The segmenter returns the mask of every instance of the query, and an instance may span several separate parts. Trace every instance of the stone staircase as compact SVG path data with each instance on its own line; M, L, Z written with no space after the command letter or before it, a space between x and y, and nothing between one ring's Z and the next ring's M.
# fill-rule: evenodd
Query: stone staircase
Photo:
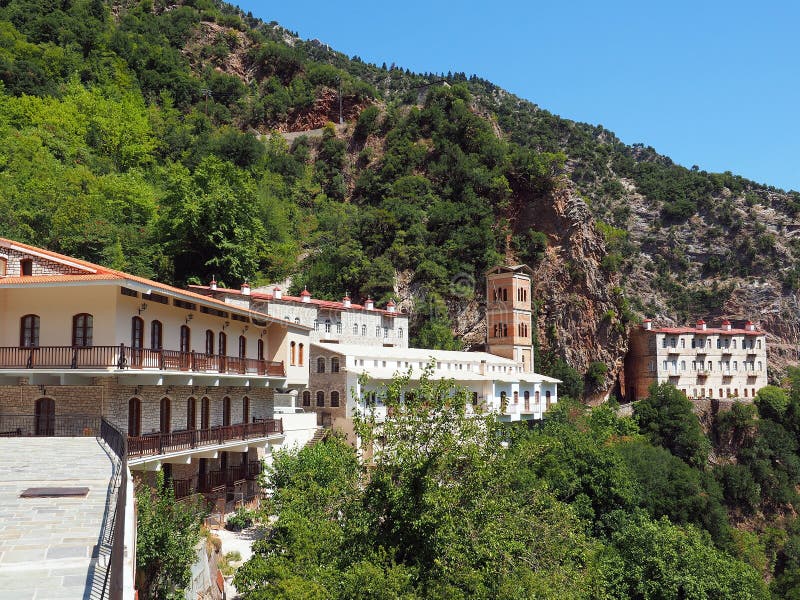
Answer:
M329 432L326 428L319 427L315 432L313 437L307 442L306 447L312 447L319 442L325 439Z

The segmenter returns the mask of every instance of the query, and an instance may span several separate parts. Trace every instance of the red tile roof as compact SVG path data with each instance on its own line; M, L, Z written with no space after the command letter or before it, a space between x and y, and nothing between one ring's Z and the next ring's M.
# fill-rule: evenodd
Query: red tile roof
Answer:
M643 330L655 333L674 334L672 335L683 334L713 335L717 334L726 335L744 335L757 336L766 334L762 331L758 330L734 329L710 328L702 329L695 327L662 327L649 330Z
M312 298L305 302L299 297L284 295L279 299L275 299L273 294L258 292L251 292L250 297L255 299L262 300L280 302L292 302L306 304L312 304L322 308L327 308L337 310L367 310L364 306L352 302L349 307L345 307L342 302L331 301ZM240 295L242 291L230 288L218 288L212 291L209 286L192 285L188 286L193 289L204 290L217 293ZM398 316L398 312L392 312L387 310L374 308L368 312L374 312L388 316Z
M258 318L306 329L311 328L245 308L237 307L211 297L119 271L99 265L19 242L0 237L0 247L12 245L53 259L57 261L66 261L81 266L95 273L76 275L37 275L21 277L10 277L0 278L0 285L29 285L33 288L37 285L53 283L94 281L103 280L120 280L133 282L174 295L189 297L217 307L224 307L225 309L250 315L256 314Z

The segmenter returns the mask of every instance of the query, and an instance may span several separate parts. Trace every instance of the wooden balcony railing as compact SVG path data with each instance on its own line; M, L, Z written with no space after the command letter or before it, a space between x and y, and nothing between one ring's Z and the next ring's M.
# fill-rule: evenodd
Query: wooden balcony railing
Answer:
M242 423L234 425L212 427L207 429L185 430L168 433L156 433L135 437L128 436L128 456L131 458L169 453L211 445L221 445L228 441L243 440L283 433L282 421L278 419L266 419L251 423Z
M285 367L283 361L275 361L169 350L156 350L141 348L131 348L121 344L117 346L99 346L83 347L61 346L42 346L31 348L9 347L0 347L0 369L24 368L29 369L122 369L205 372L214 373L249 374L274 377L285 377Z

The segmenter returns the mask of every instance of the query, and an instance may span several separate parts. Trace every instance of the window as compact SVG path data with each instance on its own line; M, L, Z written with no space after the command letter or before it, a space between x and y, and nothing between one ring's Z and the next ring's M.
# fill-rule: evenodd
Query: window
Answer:
M551 393L548 389L545 393L545 398L546 408L549 409L551 404Z
M207 397L203 397L201 401L201 429L210 429L210 399Z
M687 361L683 360L681 362L681 371L685 371L686 369L686 362Z
M73 347L88 347L92 346L93 332L93 316L86 313L83 313L73 316L72 343Z
M196 429L196 400L193 396L187 399L187 417L186 430L192 430Z
M330 406L333 407L339 407L339 392L337 391L332 391L330 397Z
M218 349L219 355L224 356L227 354L227 337L224 332L220 332L218 338Z
M180 329L179 351L183 353L189 353L191 349L190 340L191 342L191 335L190 328L186 325L182 325Z
M681 338L680 341L680 346L682 349L686 347L686 343L685 345L686 340L683 338Z
M160 406L160 433L170 433L171 429L171 406L170 399L166 397L161 399Z
M513 394L513 400L514 404L518 404L519 400L519 395L518 391L514 391Z
M247 355L247 341L246 337L242 335L243 336L239 336L239 341L238 348L239 358L244 359Z
M732 339L731 342L732 348L735 349L737 348L737 341L736 339Z
M381 328L378 324L376 327L375 333L376 337L380 337L381 333Z
M307 407L311 406L311 395L310 391L304 391L302 395L302 406Z
M744 388L743 392L744 392L743 394L746 399L748 396L748 389L746 388Z
M214 354L214 332L211 330L206 330L205 337L205 353L210 356Z
M507 337L508 335L508 328L507 324L503 324L502 327L503 328L502 335L503 337Z
M250 419L250 401L249 397L245 396L242 401L242 423L248 423Z
M39 346L39 341L40 319L38 315L29 314L22 317L20 327L20 347L25 348L33 348Z
M231 398L227 396L223 398L223 426L229 426L231 423Z
M161 322L157 320L151 321L151 350L160 350L163 348L162 337L163 327Z
M339 334L343 333L342 332L342 325L341 321L337 321L336 326L336 332Z
M338 373L339 371L339 359L336 357L332 357L331 360L331 373Z
M762 343L760 339L756 341L756 345L758 349L761 349L762 345ZM751 347L752 349L752 345L751 343Z
M300 324L300 318L296 316L294 320L296 324Z
M503 301L507 301L508 297L508 290L507 288L503 288L502 291L502 297Z
M388 338L389 336L389 329L388 327L384 327L383 330L383 335L384 339Z
M326 319L324 324L325 326L325 331L326 333L330 333L331 331L331 323L330 319Z
M398 331L398 338L402 339L403 337L403 328L399 328Z
M298 363L300 367L304 365L304 344L300 342L299 347L299 359Z
M30 259L24 259L20 261L20 272L22 276L33 276L33 261Z
M666 337L662 339L662 348L667 348L668 342Z
M317 318L314 321L314 329L317 331L321 330L320 329L320 324Z
M358 335L358 329L359 331L358 324L356 323L354 324L353 325L353 336Z
M294 366L296 363L296 344L293 340L290 344L290 365Z
M324 397L324 392L319 390L316 394L316 406L319 407L323 407L325 406Z
M366 336L367 334L367 325L365 324L363 324L361 330L361 334L362 336Z
M128 435L132 437L137 437L141 435L141 404L140 399L134 397L129 400L128 421Z
M320 356L317 360L317 373L325 373L325 358Z
M0 277L2 277L6 276L7 272L7 259L2 257L0 257Z

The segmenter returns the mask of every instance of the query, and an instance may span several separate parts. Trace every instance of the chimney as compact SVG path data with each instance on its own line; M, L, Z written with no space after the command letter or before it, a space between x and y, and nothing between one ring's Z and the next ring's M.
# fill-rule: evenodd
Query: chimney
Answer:
M745 324L745 330L750 331L755 331L755 327L753 323L752 322L748 320Z
M210 283L210 290L214 291L217 290L217 282L214 275L213 277L212 275L212 279Z
M273 290L273 298L276 300L281 300L282 298L282 290L280 286L275 286Z
M722 329L726 331L730 331L732 328L731 322L730 321L726 319L727 320L722 321Z
M696 328L702 330L706 330L706 324L704 320L701 319L696 322Z
M347 292L342 301L342 303L344 308L350 308L351 306L351 300L348 293Z
M644 318L642 325L643 329L648 331L653 329L652 328L652 320L648 318L646 318L645 320Z
M241 294L244 296L250 296L251 291L249 283L246 281L242 283L241 290Z
M366 310L374 310L374 303L371 297L367 297L367 298L364 305Z
M390 313L395 313L396 309L396 303L392 300L390 299L386 306L387 311Z
M300 294L302 303L309 303L311 299L311 295L308 291L306 287Z

